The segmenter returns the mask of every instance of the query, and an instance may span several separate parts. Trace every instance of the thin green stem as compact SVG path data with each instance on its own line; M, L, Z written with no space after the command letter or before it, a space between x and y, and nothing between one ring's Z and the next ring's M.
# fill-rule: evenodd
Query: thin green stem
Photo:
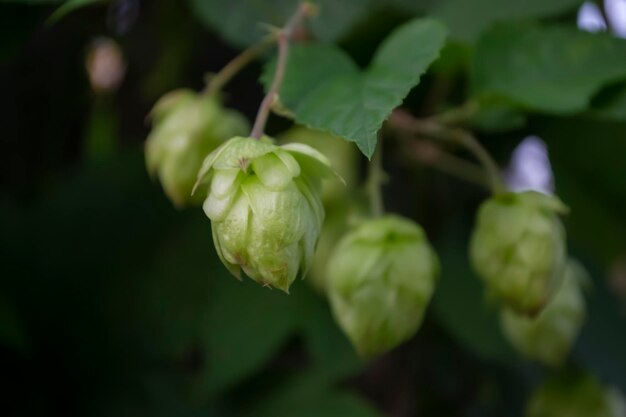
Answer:
M275 36L270 36L261 42L246 49L239 54L227 64L216 74L211 77L205 90L205 94L210 95L221 91L224 86L245 67L248 65L258 57L277 41L276 40Z
M489 178L491 186L491 189L494 194L498 194L506 191L506 187L503 181L498 165L481 143L470 133L459 129L457 133L459 142L465 146L479 161L483 166Z
M375 217L380 217L385 213L382 191L382 186L386 178L386 175L383 169L382 162L382 145L380 142L368 167L368 177L366 187L369 198L371 214Z
M250 136L258 139L263 135L266 123L273 105L277 99L279 91L283 81L286 69L289 50L289 44L295 30L304 18L311 15L314 9L309 3L304 2L300 4L297 11L289 20L285 26L277 34L278 52L278 56L275 73L269 90L263 100L259 108L251 134Z

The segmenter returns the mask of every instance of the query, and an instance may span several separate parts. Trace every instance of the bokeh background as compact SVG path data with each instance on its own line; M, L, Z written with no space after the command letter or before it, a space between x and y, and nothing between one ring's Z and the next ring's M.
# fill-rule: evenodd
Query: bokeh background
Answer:
M522 359L505 341L498 326L497 310L485 300L481 286L469 267L466 249L477 206L488 194L482 189L415 162L407 164L389 148L384 163L391 179L385 188L386 208L420 221L441 256L443 270L435 296L418 336L388 354L371 361L361 361L333 321L326 299L304 282L296 282L290 296L231 278L214 253L209 223L199 208L176 210L145 170L143 144L151 126L146 118L154 102L167 91L182 87L202 89L206 73L218 71L245 45L263 35L255 21L279 24L293 9L294 1L110 0L59 10L60 1L1 1L0 7L0 345L1 415L12 416L399 416L521 416L530 393L550 371ZM513 187L556 191L572 210L565 219L571 251L589 271L594 287L586 295L589 314L568 366L586 369L607 385L626 390L626 105L601 115L588 111L558 115L532 111L505 115L478 136L500 163ZM589 31L609 31L616 37L626 34L626 1L593 2L542 0L550 9L515 7L504 1L362 1L338 2L328 11L321 7L318 22L360 64L366 64L380 41L398 24L418 14L442 15L452 28L452 44L404 104L418 115L432 115L448 104L462 103L468 93L474 45L478 36L492 24L529 19ZM262 63L254 63L226 88L225 104L253 118L263 93L258 81ZM624 82L612 80L597 94L599 98L622 91ZM272 117L267 132L277 134L290 126L288 121Z

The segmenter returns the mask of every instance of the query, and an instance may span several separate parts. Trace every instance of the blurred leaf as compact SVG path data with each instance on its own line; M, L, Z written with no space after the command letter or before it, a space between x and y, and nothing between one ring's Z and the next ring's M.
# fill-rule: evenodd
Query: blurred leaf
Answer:
M626 85L619 83L621 84L605 89L593 99L590 114L604 120L626 120Z
M449 237L445 244L440 250L443 268L441 277L438 283L433 302L433 308L438 320L449 333L462 345L482 358L507 362L517 357L515 353L504 338L500 330L497 306L488 304L484 293L484 289L479 280L471 271L468 259L466 242L457 235Z
M377 133L384 121L395 107L399 106L412 88L419 83L419 78L436 58L445 41L446 31L439 22L428 19L419 19L400 26L383 43L366 71L362 73L347 55L331 45L313 44L294 48L289 60L286 76L280 94L281 103L295 115L295 119L300 123L333 133L355 143L366 156L371 157L376 147ZM263 78L266 88L271 82L275 64L271 64L266 67Z
M626 40L618 39L606 34L591 34L564 27L549 27L514 25L496 27L484 35L477 44L474 67L474 85L477 93L483 95L494 95L509 99L532 110L556 113L570 113L583 110L587 107L592 96L603 86L614 81L626 78Z
M565 118L534 120L533 130L546 141L554 174L557 193L571 209L569 213L564 219L569 239L578 247L593 255L597 260L608 263L621 254L626 249L626 219L623 215L626 211L626 166L623 162L623 157L626 153L626 123L601 123L596 121L571 117Z
M211 302L207 306L209 319L205 329L205 341L207 362L205 380L203 384L208 393L224 389L245 378L261 368L278 350L295 330L298 318L293 309L294 297L264 288L246 278L242 283L231 277L221 277L213 282Z
M298 314L301 322L301 331L305 342L313 361L313 367L317 372L328 376L331 381L354 374L362 368L364 364L358 357L353 347L334 321L330 311L330 306L326 300L312 291L303 291L298 302L299 310Z
M263 38L266 33L261 25L266 24L282 27L297 8L301 0L277 0L273 1L245 0L188 0L192 9L197 17L205 24L220 33L222 37L236 46L245 47L257 42ZM332 41L347 32L353 24L361 18L368 10L371 0L316 0L311 2L319 6L319 15L311 20L309 24L317 38L324 41Z
M282 383L259 395L260 400L245 408L243 412L236 415L255 417L290 417L296 415L300 417L375 417L380 415L363 401L347 391L329 385L326 379L315 373L309 372L294 375Z
M98 3L103 3L109 0L67 0L51 14L47 21L48 25L56 23L60 20L65 16L73 11L86 6Z
M626 391L626 348L626 315L617 298L609 292L603 280L598 280L587 297L589 315L574 353L575 357L586 367L593 370L595 374L610 384L618 385L622 391Z
M477 129L488 132L502 132L522 128L526 123L526 118L523 112L518 108L505 100L491 99L480 100L479 110L471 118L470 123Z
M432 7L432 14L446 23L453 36L465 40L473 40L484 30L496 22L507 20L517 20L521 19L547 17L575 10L584 0L525 0L521 1L499 0L445 0L436 3L436 7Z

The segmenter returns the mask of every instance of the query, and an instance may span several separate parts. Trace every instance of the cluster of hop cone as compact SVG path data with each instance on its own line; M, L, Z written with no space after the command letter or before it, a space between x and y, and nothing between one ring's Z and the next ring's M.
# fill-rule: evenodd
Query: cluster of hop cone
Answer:
M149 172L160 180L165 192L177 207L200 204L210 221L217 255L229 271L239 279L242 273L260 284L287 292L297 277L309 275L314 286L327 295L336 320L361 355L369 358L389 350L416 334L435 289L439 271L439 261L422 228L412 220L393 214L367 215L355 190L358 177L358 156L351 144L326 133L296 126L275 140L265 136L259 139L248 137L249 125L243 116L222 106L217 96L179 90L166 95L156 105L152 113L153 129L146 143L146 159ZM587 279L582 266L567 256L564 229L558 217L568 209L558 198L535 192L508 192L496 193L480 207L471 240L469 253L474 269L485 285L486 293L500 305L503 332L515 348L526 357L554 367L560 367L566 360L584 321L585 305L582 289ZM549 383L544 390L553 392L559 381ZM579 385L594 385L583 377Z

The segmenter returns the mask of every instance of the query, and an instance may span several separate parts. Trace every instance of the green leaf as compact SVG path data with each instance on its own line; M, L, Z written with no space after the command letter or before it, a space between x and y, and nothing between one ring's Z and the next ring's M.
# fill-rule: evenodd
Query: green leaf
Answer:
M334 380L355 374L364 364L358 357L353 347L346 337L333 320L328 302L318 294L311 291L303 291L297 303L300 309L301 333L312 359L313 367L318 374L327 375L329 379Z
M626 335L623 331L626 327L626 319L623 313L623 305L617 297L609 292L605 280L597 280L588 297L588 309L590 313L581 334L580 340L575 349L574 356L583 364L609 383L618 385L622 390L626 390L626 357L624 353L626 349Z
M275 0L271 1L247 0L188 0L190 6L194 13L205 25L216 30L222 37L236 46L245 47L257 42L266 34L261 25L266 24L282 27L297 8L301 0ZM371 0L318 0L312 2L319 7L319 14L308 23L317 39L331 41L345 34L355 22L362 18L369 8Z
M477 93L481 96L495 96L509 99L522 106L532 110L562 114L582 111L588 106L591 98L605 85L626 78L626 40L614 38L609 35L584 33L571 28L511 25L497 27L483 36L477 44L475 57L473 82Z
M344 52L330 45L318 44L305 45L294 48L290 57L285 78L280 93L280 99L283 105L292 112L299 123L330 132L356 144L366 156L371 157L375 149L378 131L393 109L400 105L411 89L419 83L420 77L437 57L445 41L446 31L441 23L430 19L418 19L402 25L388 37L378 49L369 67L364 71L359 71L356 65ZM270 84L276 64L271 64L266 67L263 79L266 86Z
M547 17L556 15L573 10L581 4L584 0L523 0L519 1L503 0L448 0L437 2L435 7L431 10L433 15L447 24L453 36L467 41L475 39L482 31L494 23L509 20Z
M245 417L290 417L296 415L300 417L375 417L380 416L373 408L353 394L344 389L332 386L326 378L314 372L302 372L287 378L279 384L263 391L259 396L260 400L251 404L242 404L244 411L235 414Z
M457 233L450 235L441 251L442 262L444 266L433 301L433 308L438 320L449 333L462 345L481 357L502 362L508 362L517 356L502 335L499 324L497 304L491 305L485 297L484 288L477 277L472 273L466 251L467 245ZM451 230L459 231L461 225L457 222Z
M240 282L231 277L219 277L214 282L211 303L207 306L209 318L205 335L206 356L207 360L205 378L203 383L205 391L213 393L227 388L247 377L263 367L272 356L296 330L298 317L294 312L293 303L295 298L260 286L248 279Z
M626 87L623 83L617 86L613 86L604 90L595 97L592 102L592 108L590 112L591 115L603 120L626 120Z
M54 11L47 21L47 24L52 24L56 23L68 14L73 11L80 8L90 5L107 1L108 0L68 0Z

